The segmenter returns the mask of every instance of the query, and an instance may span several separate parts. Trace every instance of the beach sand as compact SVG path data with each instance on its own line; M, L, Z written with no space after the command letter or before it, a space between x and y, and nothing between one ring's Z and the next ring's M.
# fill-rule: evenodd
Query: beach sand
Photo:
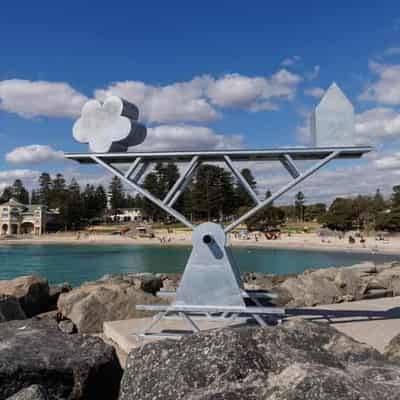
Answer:
M231 233L229 240L232 246L273 248L278 249L294 249L328 251L343 251L382 254L400 254L400 237L388 237L383 241L378 241L373 237L367 237L364 244L360 243L360 239L356 237L356 243L350 245L346 236L345 240L334 237L321 239L316 233L302 233L300 234L282 234L281 238L276 240L268 240L262 235L258 234L258 240L255 239L255 235L251 234L249 239L243 239L235 238ZM177 230L170 234L166 229L154 231L156 238L146 238L101 234L92 234L72 232L50 234L46 234L39 237L21 237L13 239L0 239L0 245L29 244L120 244L171 245L191 245L191 232Z

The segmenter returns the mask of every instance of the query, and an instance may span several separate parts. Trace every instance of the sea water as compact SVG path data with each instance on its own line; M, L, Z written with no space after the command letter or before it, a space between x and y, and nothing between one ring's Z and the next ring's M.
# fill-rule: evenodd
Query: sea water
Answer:
M182 272L190 252L190 247L180 246L129 245L79 244L68 245L54 244L41 244L27 245L0 245L0 279L9 279L23 275L35 275L45 277L52 283L68 282L74 286L79 286L82 282L95 280L106 274L122 274L140 272L156 272L161 273ZM257 272L279 274L300 273L309 268L320 268L336 266L347 266L366 261L382 262L396 260L400 260L400 255L384 255L361 253L326 251L294 250L263 248L247 248L242 247L233 249L235 258L242 272L252 271Z

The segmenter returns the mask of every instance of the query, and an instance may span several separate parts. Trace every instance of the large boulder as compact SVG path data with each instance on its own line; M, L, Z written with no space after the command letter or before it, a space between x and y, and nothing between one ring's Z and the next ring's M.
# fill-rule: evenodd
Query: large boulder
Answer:
M42 386L38 385L33 385L23 389L14 395L8 398L7 400L48 400L48 398L47 394L45 390Z
M48 311L50 306L49 285L47 279L34 276L23 276L12 280L4 280L0 281L0 294L5 295L13 296L19 300L22 308L27 316L30 317L34 316L40 313Z
M67 293L61 294L58 301L58 308L63 316L73 321L79 333L100 333L103 329L103 322L133 318L139 318L145 316L152 315L147 312L136 310L136 304L146 304L163 303L164 300L144 291L140 289L133 283L128 280L117 279L109 279L85 284Z
M121 385L120 400L147 400L151 399L176 400L182 399L189 400L239 399L262 400L314 399L323 400L367 400L378 399L393 400L399 398L398 385L400 378L400 367L385 363L383 356L375 350L357 342L328 325L297 320L293 320L277 327L257 328L252 327L232 328L192 335L178 341L168 340L160 342L154 342L133 350L129 354Z
M310 273L308 274L304 274L286 280L279 286L287 291L292 299L289 301L288 306L293 307L312 306L320 304L329 304L337 302L341 295L340 291L334 282L316 273Z
M400 365L400 333L393 338L391 340L387 345L385 348L385 352L384 352L386 359L392 362L399 363Z
M34 384L41 385L46 391L50 399L67 399L71 400L86 399L106 399L112 400L117 398L122 371L116 356L114 348L104 343L100 338L80 335L69 335L60 331L55 322L35 319L5 322L0 324L0 400L3 400Z
M6 295L0 295L0 322L12 320L18 320L25 319L26 316L19 302L15 297Z

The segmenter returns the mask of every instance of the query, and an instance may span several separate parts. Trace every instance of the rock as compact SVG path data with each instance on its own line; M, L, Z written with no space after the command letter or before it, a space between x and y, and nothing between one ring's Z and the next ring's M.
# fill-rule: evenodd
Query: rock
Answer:
M327 324L309 322L295 319L276 327L258 328L251 327L231 328L201 333L185 337L179 341L169 340L154 342L133 350L129 354L121 385L120 400L147 400L151 399L176 400L214 400L218 399L283 400L307 399L330 400L367 400L378 399L393 400L398 399L398 383L400 379L400 367L385 363L383 356L375 350L348 337Z
M39 384L45 389L50 399L67 399L71 400L86 399L116 399L118 395L119 385L122 372L113 347L106 344L99 338L79 335L69 335L60 331L55 322L36 319L5 322L1 324L0 335L0 400L3 400L34 384Z
M33 385L23 389L14 395L8 398L7 400L48 400L48 397L45 390L42 386L38 385Z
M385 348L384 353L386 359L392 362L400 363L400 334L398 334L398 335L391 339L391 340L387 345Z
M13 296L18 299L27 317L31 317L43 312L48 311L50 302L48 281L43 278L32 276L24 276L11 280L4 280L0 281L0 294Z
M282 283L289 276L283 276L268 274L255 273L251 272L252 273L243 273L242 278L245 288L245 289L254 290L270 290L274 287Z
M63 320L58 323L58 325L59 329L63 332L68 334L72 334L76 332L76 328L72 321L68 320Z
M380 286L382 288L392 290L394 296L400 296L400 266L394 263L391 266L379 272L376 276L374 280L375 284Z
M58 310L54 310L50 311L43 313L37 315L36 318L41 319L48 320L52 320L58 322L61 320L61 315Z
M343 296L348 296L353 300L361 300L364 296L366 290L366 286L360 278L360 272L352 268L342 268L338 270L338 271L334 279L334 282L341 292Z
M103 329L103 322L108 321L136 318L152 315L151 313L136 310L136 304L145 304L164 303L164 300L143 291L135 288L134 284L126 280L107 282L100 281L86 284L67 293L61 294L58 301L58 308L62 315L72 321L75 325L79 333L100 333Z
M163 284L161 277L151 273L134 273L136 274L117 275L105 274L98 282L101 282L109 284L127 284L139 290L150 293L154 295L159 291ZM95 284L96 282L91 282Z
M15 297L6 295L0 295L0 322L12 320L19 320L27 318L23 310L19 302Z
M329 304L337 302L341 295L341 293L335 284L330 280L313 273L303 274L295 278L290 278L284 281L280 287L287 291L292 299L287 306L293 307L312 306L320 304Z
M51 310L53 310L57 309L57 304L59 296L63 293L66 293L72 290L71 284L67 283L60 283L62 284L51 285L49 289L49 295L50 299L49 301L50 305L49 306Z

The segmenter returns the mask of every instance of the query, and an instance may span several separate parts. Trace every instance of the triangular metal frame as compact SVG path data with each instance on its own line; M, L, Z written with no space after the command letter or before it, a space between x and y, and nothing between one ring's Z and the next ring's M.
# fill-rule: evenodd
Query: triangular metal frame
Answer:
M186 168L163 199L158 198L139 185L139 181L146 171L150 163L145 157L139 156L134 159L125 173L112 165L112 161L107 160L107 158L100 155L89 155L92 160L120 178L123 182L135 190L147 199L189 228L194 230L195 226L187 218L173 207L181 194L183 193L202 161L199 155L194 154ZM305 172L301 172L290 155L283 152L279 158L284 168L292 175L293 180L283 186L268 198L262 201L258 198L255 192L235 166L230 156L226 154L221 154L220 161L225 162L227 166L236 178L238 182L248 193L253 200L255 204L252 208L243 215L224 228L224 232L228 233L259 211L280 197L300 183L324 166L330 161L340 155L340 150L332 150L326 157L316 163Z

